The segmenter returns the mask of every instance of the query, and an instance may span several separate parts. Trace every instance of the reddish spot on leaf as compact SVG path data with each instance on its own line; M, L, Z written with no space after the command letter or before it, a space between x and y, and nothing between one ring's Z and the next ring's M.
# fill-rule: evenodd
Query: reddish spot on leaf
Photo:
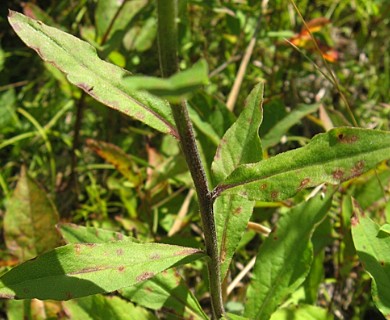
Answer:
M354 177L361 175L363 172L363 171L365 164L363 160L361 160L357 162L353 168L352 166L351 173L351 178Z
M118 256L123 255L123 249L121 248L119 249L117 249L116 252Z
M355 215L353 215L351 219L351 225L354 227L359 224L359 218Z
M311 179L310 178L306 178L302 180L298 188L298 190L302 190L304 188L310 183Z
M123 240L123 234L119 233L117 233L116 236L118 240Z
M358 137L354 135L349 136L343 133L340 133L337 137L341 143L350 144L355 143L358 139Z
M153 253L150 257L151 260L156 260L161 258L159 254L157 253Z
M182 250L175 253L175 256L183 255L187 255L192 254L199 253L200 250L193 248L189 248Z
M340 169L337 169L333 171L332 174L333 178L338 179L336 180L340 180L342 179L344 175L344 171Z
M271 197L274 201L275 200L278 198L279 192L275 190L274 189L271 193Z
M81 247L80 244L76 244L75 247L76 254L79 255L81 251Z
M89 95L92 91L94 87L85 83L79 83L76 85L87 93L89 93Z
M145 117L144 114L140 113L142 112L138 112L134 115L134 119L135 118L139 120L144 120Z
M275 236L273 238L275 241L279 239L277 238L279 237Z
M385 262L384 261L380 261L381 266L383 267L385 264Z
M119 272L123 272L125 269L125 267L123 266L119 266L118 269Z
M268 185L265 183L260 185L260 190L264 190L267 189Z
M67 300L69 300L73 298L73 296L71 292L67 292L65 293L66 299Z
M136 277L136 281L140 282L148 279L154 276L154 273L152 272L143 272L143 273Z
M238 215L242 213L242 207L239 207L235 208L235 209L233 213L236 215Z
M153 290L151 287L145 287L145 289L147 292L151 292L152 294Z

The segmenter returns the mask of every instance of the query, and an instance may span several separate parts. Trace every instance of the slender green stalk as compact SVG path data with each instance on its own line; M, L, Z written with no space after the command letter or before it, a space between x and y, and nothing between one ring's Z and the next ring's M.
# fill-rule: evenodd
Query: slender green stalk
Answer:
M224 313L222 298L222 293L220 279L220 265L214 216L213 211L213 202L204 169L195 140L194 131L189 116L187 106L185 100L180 104L171 105L172 112L179 135L181 148L185 156L195 187L197 193L204 232L206 251L210 258L208 265L208 270L210 286L210 292L214 318L220 319ZM159 54L162 77L168 77L179 71L177 54L178 50L177 37L177 0L157 0L158 16L158 34Z

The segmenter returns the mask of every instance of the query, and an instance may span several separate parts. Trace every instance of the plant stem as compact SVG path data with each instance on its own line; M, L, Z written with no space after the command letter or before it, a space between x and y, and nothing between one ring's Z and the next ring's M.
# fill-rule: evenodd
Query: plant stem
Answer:
M224 313L222 298L222 293L220 279L220 266L214 217L213 210L213 201L209 188L203 165L201 161L187 107L186 102L184 101L180 104L171 104L172 112L179 135L180 143L196 189L204 232L206 251L210 258L208 265L208 272L209 276L211 300L214 318L220 319ZM158 22L158 34L159 54L162 77L168 77L179 71L178 62L177 13L177 0L157 0Z

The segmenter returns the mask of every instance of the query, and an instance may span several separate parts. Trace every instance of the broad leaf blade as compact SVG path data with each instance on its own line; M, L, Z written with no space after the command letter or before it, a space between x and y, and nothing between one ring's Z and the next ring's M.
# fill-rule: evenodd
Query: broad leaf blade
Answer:
M177 136L176 128L174 126L168 103L145 92L137 92L126 88L123 83L124 77L130 75L130 73L116 66L99 59L94 48L89 44L71 35L54 28L44 25L41 21L34 20L14 11L9 12L9 21L14 30L24 42L38 53L43 60L53 65L66 74L69 81L82 89L95 99L104 104L129 116L137 119L157 130Z
M355 128L340 127L314 137L309 144L301 148L280 154L272 158L261 161L255 164L243 165L239 167L220 184L214 191L215 197L221 193L228 194L237 194L247 198L265 201L276 201L289 198L304 188L312 187L323 183L338 184L349 179L356 177L370 169L375 167L379 162L390 158L390 133L384 131Z
M127 241L119 241L101 244L72 244L57 248L33 260L28 261L14 268L0 278L0 297L20 299L36 298L41 299L65 300L100 293L111 292L143 281L169 268L196 260L205 256L200 250L196 249L163 244L151 243L140 244Z
M126 298L142 306L155 310L164 309L166 313L165 317L168 319L209 319L203 311L198 302L186 285L184 281L179 274L172 269L169 269L144 282L121 290L121 294Z
M124 240L136 242L139 242L139 240L128 236L126 236L121 233L100 228L90 227L81 226L69 223L65 223L63 224L57 225L57 227L67 243L103 243L111 241Z
M262 152L261 143L258 132L262 119L262 108L264 85L260 82L252 91L248 97L246 102L246 106L236 121L227 131L221 140L216 153L212 167L214 175L216 181L219 182L226 178L231 172L241 164L256 162L262 159ZM214 209L221 266L221 280L223 280L226 274L235 251L247 226L248 222L253 210L254 202L235 195L228 195L217 198L214 205Z
M106 320L110 319L117 320L128 320L130 314L132 319L143 320L155 320L157 318L149 312L141 307L136 306L116 296L109 296L95 295L91 296L67 301L63 303L64 308L69 319L76 320Z
M6 245L11 253L15 255L22 261L30 259L44 252L52 249L60 244L60 238L55 228L56 223L58 222L59 216L55 206L44 190L27 174L25 167L22 167L21 174L13 195L9 200L7 206L7 210L4 219L4 233Z
M293 208L290 212L284 214L279 220L277 225L261 247L260 247L253 273L253 278L248 289L245 314L252 319L259 319L264 320L269 319L271 315L275 310L284 300L291 293L302 283L310 270L313 252L310 240L313 232L317 226L324 218L331 204L332 194L330 194L324 199L318 196Z
M353 200L352 235L357 253L364 267L373 279L372 284L372 292L373 300L378 308L384 315L385 317L390 318L390 235L380 230L380 226L370 219L362 210L356 200Z
M208 83L208 67L205 60L200 60L187 70L180 72L166 79L151 77L132 76L125 79L124 84L129 88L133 90L143 90L157 96L162 97L173 103L177 103L184 99L188 98L193 91Z
M301 320L299 319L308 320L330 320L334 319L332 315L328 313L326 309L311 305L294 305L286 308L282 308L277 311L272 315L271 320L285 320L294 319Z

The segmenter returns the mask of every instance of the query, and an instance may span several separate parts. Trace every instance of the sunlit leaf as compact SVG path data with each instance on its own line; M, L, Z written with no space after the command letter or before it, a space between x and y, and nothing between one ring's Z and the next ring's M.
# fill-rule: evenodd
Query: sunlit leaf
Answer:
M130 76L130 73L123 69L99 59L94 48L89 44L71 35L54 28L47 26L40 21L34 20L14 11L9 12L9 21L14 30L24 42L38 53L43 60L51 64L65 73L69 81L82 89L88 94L100 102L129 116L137 119L157 130L177 136L176 129L174 125L169 106L167 102L145 92L138 92L125 87L123 83L124 77Z
M236 168L241 164L257 162L262 159L262 150L261 143L258 132L262 119L262 108L264 85L259 83L252 91L248 97L246 102L246 106L235 123L229 128L221 140L219 145L212 165L212 169L216 181L219 182L225 178ZM221 266L221 281L225 276L234 253L241 239L253 210L254 202L235 195L226 195L218 198L214 205L214 209Z
M70 300L63 303L64 309L69 318L73 320L105 320L109 319L118 320L127 320L131 314L131 319L144 320L153 320L157 319L155 316L143 308L138 306L134 306L133 304L115 296L109 296L95 295L93 296Z
M293 305L288 307L279 309L272 315L271 320L288 320L292 319L301 320L299 319L306 320L330 320L334 319L332 315L328 313L326 309L317 306L311 305Z
M370 219L363 211L355 200L352 201L353 206L352 229L352 233L353 239L357 253L361 261L363 266L372 278L372 291L373 301L386 318L390 318L390 238L387 233L380 230L380 226Z
M58 222L59 216L55 206L44 190L28 175L24 166L22 166L21 175L15 190L12 196L7 203L7 210L4 219L4 233L6 245L10 252L18 257L22 261L30 259L44 252L52 249L60 244L60 238L55 228L56 223Z
M254 164L241 165L228 176L214 191L214 195L225 194L237 194L247 198L265 201L275 201L289 198L304 188L316 186L322 183L338 184L344 181L354 178L375 167L379 162L390 158L390 132L356 128L340 127L314 137L305 147L282 153Z
M169 268L194 261L205 256L201 251L197 249L154 243L141 244L127 241L118 241L100 244L93 243L81 244L70 244L56 249L24 263L12 269L0 278L0 297L20 299L38 298L39 299L66 300L98 293L111 292L144 281Z
M332 192L324 199L320 196L311 199L307 202L302 203L284 214L279 220L276 226L260 248L257 257L255 266L253 272L253 277L248 288L245 315L253 319L267 320L284 299L301 285L308 273L312 262L313 254L312 245L310 239L315 229L324 218L330 207L332 198Z

